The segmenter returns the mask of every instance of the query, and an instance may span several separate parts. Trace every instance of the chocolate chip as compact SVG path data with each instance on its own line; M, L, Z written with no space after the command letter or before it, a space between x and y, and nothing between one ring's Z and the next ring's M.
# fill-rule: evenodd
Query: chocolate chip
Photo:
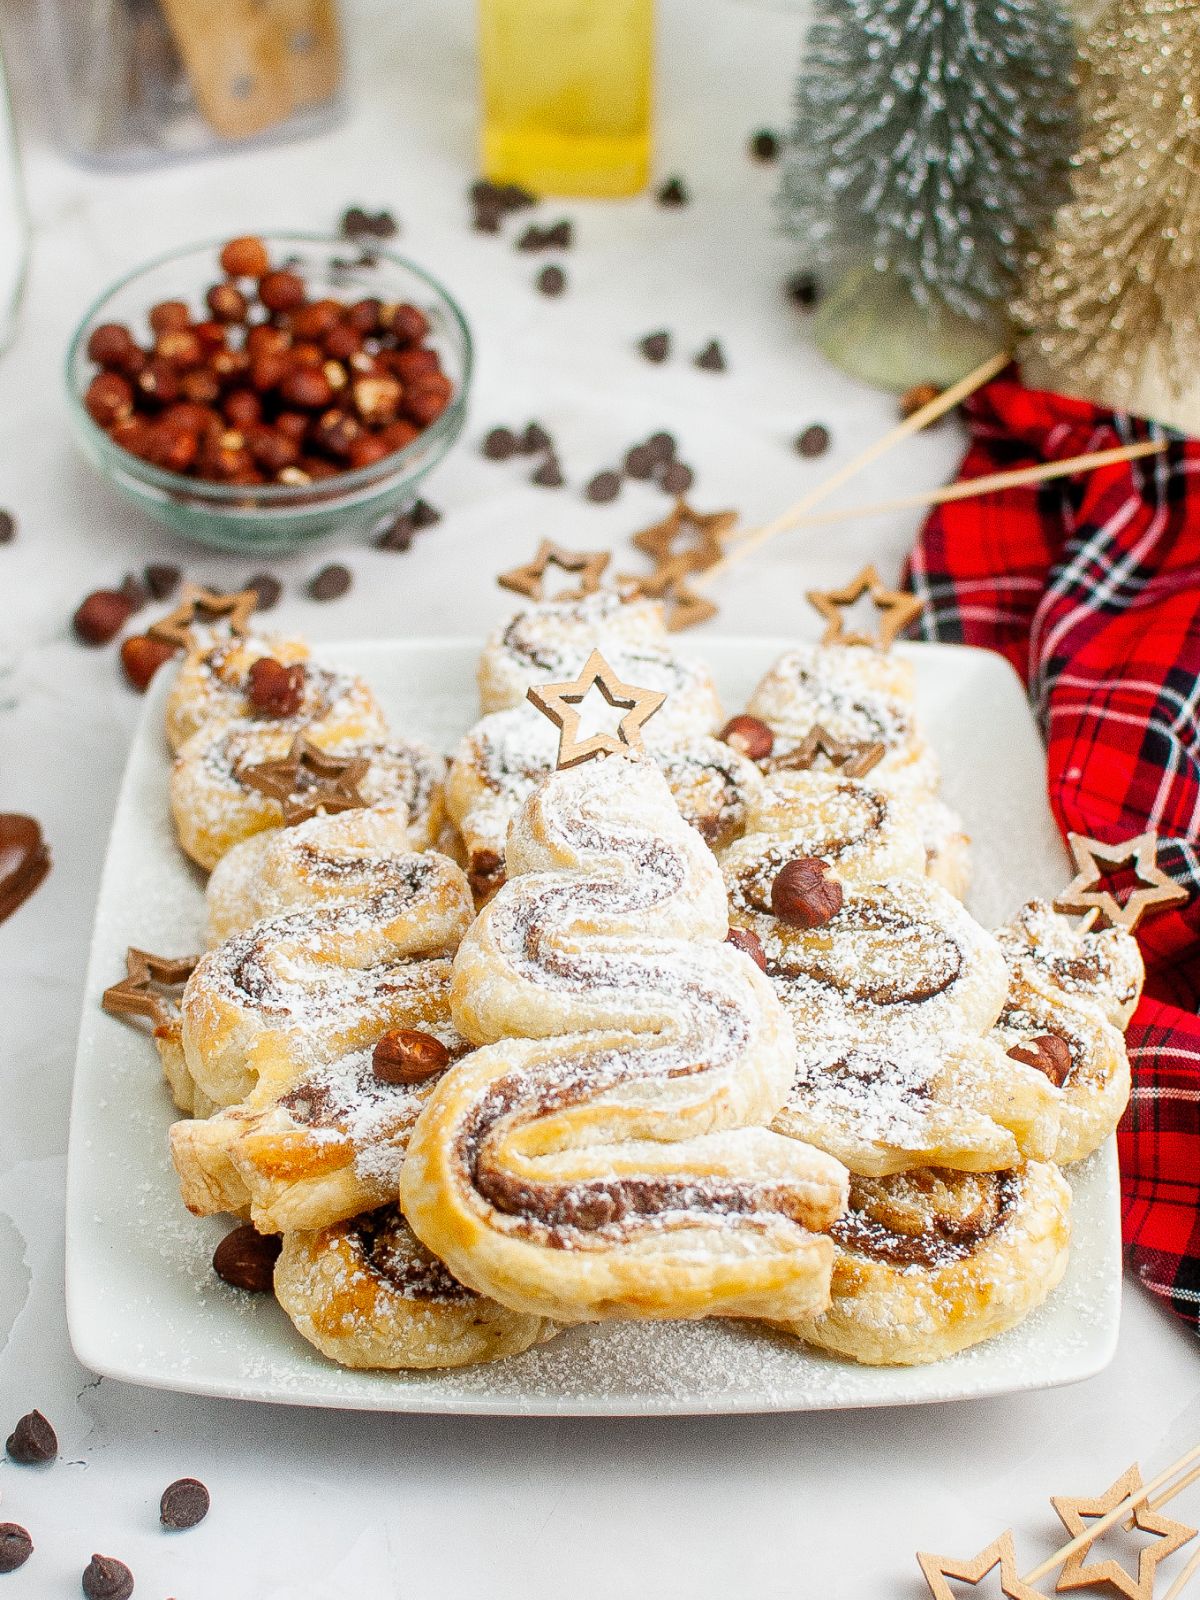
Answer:
M556 488L562 487L565 481L559 461L554 454L550 452L531 476L531 482L538 486Z
M54 1428L40 1411L34 1410L20 1418L6 1444L6 1451L11 1460L21 1465L41 1465L55 1460L58 1453L58 1442Z
M386 519L377 528L374 541L377 548L382 550L403 552L410 549L416 532L411 515L407 513L400 513Z
M761 129L754 134L750 141L750 154L754 160L764 163L774 162L778 157L780 149L779 136L769 129Z
M515 248L520 251L529 252L536 252L546 247L546 239L544 230L537 223L530 223L516 241Z
M587 499L595 503L606 503L615 499L619 493L621 485L620 477L615 471L605 470L595 475L587 484L584 491Z
M669 432L660 431L649 436L645 442L645 448L653 453L657 461L664 464L674 459L677 451L677 443L675 439Z
M502 210L497 206L477 202L473 214L472 225L475 231L490 234L498 234L501 230Z
M316 573L307 586L309 596L316 601L330 601L341 597L348 592L352 584L352 575L349 569L340 563L333 563L321 569Z
M192 1528L204 1520L210 1508L210 1495L205 1485L195 1478L182 1478L169 1485L163 1492L160 1502L160 1520L163 1527L173 1531L180 1531Z
M26 1529L14 1523L1 1523L0 1528L0 1574L7 1574L17 1570L28 1560L34 1549L32 1539Z
M515 182L494 186L494 192L499 203L505 211L517 211L535 206L538 202L538 196L525 187Z
M786 282L786 293L789 300L801 309L809 310L815 306L819 298L819 286L815 276L807 271L792 275Z
M694 365L701 370L716 372L723 372L727 370L727 365L723 350L717 340L713 338L694 358Z
M536 454L553 448L553 441L549 433L537 422L531 420L526 426L520 438L519 447L522 452L528 454Z
M254 591L256 598L255 612L264 612L273 609L282 596L283 586L279 579L272 574L265 572L260 572L248 579L244 585L246 589Z
M123 580L119 591L129 603L132 612L136 612L146 605L150 597L148 591L141 580L135 574L129 573Z
M129 1600L134 1588L134 1580L129 1568L122 1562L112 1557L94 1554L82 1577L82 1588L87 1600Z
M663 490L674 495L685 494L693 485L695 478L693 470L684 463L674 461L667 464L660 473L658 481Z
M669 357L671 341L669 331L659 330L642 337L637 346L645 359L655 364L662 363Z
M371 223L370 232L378 239L385 240L395 237L399 232L399 225L393 214L385 209L377 213Z
M810 458L820 456L828 449L830 442L830 431L822 424L812 424L803 430L795 440L795 448L803 456Z
M629 477L638 480L648 480L653 478L660 464L656 455L646 444L631 446L624 459L624 470Z
M561 219L545 230L543 236L545 245L550 248L569 249L573 247L573 225L568 219Z
M250 1224L235 1228L221 1240L214 1253L212 1264L217 1276L232 1287L252 1293L270 1293L273 1287L273 1269L282 1247L282 1239L276 1235L261 1235Z
M182 574L180 568L174 564L160 563L153 563L146 566L143 573L143 581L150 595L157 600L163 600L172 594L179 584Z
M548 265L542 269L536 280L536 286L541 293L550 297L556 297L562 294L566 287L566 274L559 265Z
M690 200L690 195L680 176L671 176L657 191L656 198L659 204L668 207L681 207L687 205Z
M341 220L340 231L344 237L351 238L370 232L370 220L363 208L355 206L346 210Z
M0 544L5 544L10 542L15 538L17 526L15 516L9 510L0 510Z
M412 507L410 513L414 528L421 530L439 523L442 519L442 512L426 500L422 498L417 500Z
M482 452L487 459L495 461L504 461L516 454L519 448L519 443L516 435L509 427L499 426L490 430L483 441Z

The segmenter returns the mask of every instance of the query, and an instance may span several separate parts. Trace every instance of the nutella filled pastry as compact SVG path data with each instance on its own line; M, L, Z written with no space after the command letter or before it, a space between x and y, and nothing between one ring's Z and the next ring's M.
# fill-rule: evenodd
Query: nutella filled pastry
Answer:
M248 719L285 724L293 731L316 724L319 742L380 740L387 736L386 720L369 687L357 676L329 668L312 661L307 643L301 639L214 636L208 630L198 630L169 690L165 713L166 731L171 750L177 751L202 728Z
M824 1233L845 1204L845 1170L828 1156L768 1130L793 1078L794 1049L787 1018L751 958L726 941L726 903L718 867L699 835L683 822L659 770L647 758L613 755L552 773L524 806L509 833L508 881L473 924L455 960L451 1012L461 1033L480 1047L445 1074L418 1121L401 1175L401 1205L415 1233L461 1282L517 1310L569 1322L624 1318L815 1315L826 1304L833 1247Z
M467 1289L417 1241L397 1208L390 1206L314 1232L288 1234L275 1269L275 1296L301 1336L333 1361L350 1368L394 1370L468 1366L517 1354L553 1336L557 1327L542 1317L510 1310Z
M929 1169L883 1179L853 1178L848 1212L831 1230L837 1248L830 1305L819 1317L788 1323L788 1331L822 1349L870 1365L915 1365L939 1360L1011 1328L1048 1297L1066 1271L1070 1239L1071 1189L1053 1164L1031 1163L1011 1171L975 1174Z
M1142 992L1144 968L1138 944L1130 932L1118 927L1080 933L1069 917L1057 914L1048 903L1029 901L996 935L1010 968L1027 986L1095 1011L1122 1032L1132 1016Z
M169 787L171 812L182 849L200 866L210 871L233 846L267 829L278 829L290 818L327 806L397 804L407 810L414 844L419 847L433 840L440 825L444 760L422 744L392 739L360 743L327 738L320 725L297 732L290 724L242 719L202 728L181 748L173 764ZM315 753L297 756L297 748Z

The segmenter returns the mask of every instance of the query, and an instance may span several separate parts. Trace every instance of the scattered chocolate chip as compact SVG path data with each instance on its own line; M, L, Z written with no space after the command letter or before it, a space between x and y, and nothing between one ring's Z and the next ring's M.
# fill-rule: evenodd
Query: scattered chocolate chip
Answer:
M750 139L750 153L753 159L764 164L773 162L779 157L780 143L778 135L769 129L760 129Z
M727 370L727 363L722 348L717 340L713 338L694 358L694 365L701 370L716 372L723 372Z
M621 485L620 477L615 471L605 470L595 475L587 484L584 491L587 499L595 503L606 503L615 499L619 493Z
M544 242L547 247L558 249L569 249L573 247L574 240L572 223L566 219L561 219L544 230Z
M163 1492L160 1502L160 1521L163 1527L173 1531L180 1531L192 1528L204 1520L210 1508L210 1494L203 1482L193 1478L182 1478L169 1485Z
M636 480L648 480L653 478L660 464L656 454L645 444L633 446L628 450L624 459L624 469L627 475Z
M645 448L652 452L659 463L666 463L672 461L675 457L677 449L677 442L669 432L659 431L646 438Z
M672 176L661 185L657 192L656 197L659 204L666 207L681 207L687 205L690 201L690 194L680 176Z
M352 575L349 569L340 563L333 563L319 570L308 583L307 592L312 599L318 601L330 601L341 597L348 592L352 584Z
M442 519L442 513L428 501L422 498L416 501L412 507L410 514L415 529L421 530L439 523Z
M805 428L795 439L795 448L802 456L810 458L820 456L828 449L830 442L830 431L822 424L812 424Z
M566 274L560 266L552 264L544 267L538 275L536 281L536 286L541 293L550 297L556 297L562 294L566 287Z
M40 1411L34 1410L21 1417L6 1443L6 1451L11 1460L21 1465L41 1465L56 1460L58 1452L58 1442L54 1428Z
M170 596L178 586L182 575L180 568L174 564L160 563L153 563L146 566L143 573L143 581L151 597L157 600L162 600Z
M553 441L549 433L537 422L531 420L526 426L520 438L519 447L524 454L536 454L553 448Z
M404 552L411 548L416 531L410 513L399 513L394 516L387 518L377 529L374 540L376 547L382 550Z
M677 495L685 494L692 486L695 480L695 475L692 469L682 462L672 461L663 468L659 475L658 481L663 490L670 494Z
M82 1577L82 1588L87 1600L129 1600L134 1588L134 1580L130 1569L122 1562L112 1557L94 1554Z
M501 230L501 223L503 214L499 207L477 203L474 209L472 221L473 228L478 232L490 234L498 234Z
M545 247L545 238L544 231L541 226L531 222L516 240L515 248L520 251L528 252L539 251Z
M15 538L17 526L15 516L9 510L0 510L0 544L5 544L10 542Z
M131 613L139 610L146 605L150 597L148 591L141 580L135 574L129 573L123 580L119 591L125 598L129 604Z
M342 217L340 227L343 236L356 242L365 237L384 239L393 237L400 231L393 215L386 209L372 215L359 206L348 208Z
M282 1239L277 1235L261 1235L252 1225L246 1224L234 1229L220 1241L212 1258L213 1269L221 1279L232 1287L253 1293L267 1293L272 1291L274 1266L282 1247Z
M538 486L556 488L562 487L565 481L559 461L555 455L550 452L531 476L531 482Z
M32 1539L26 1529L14 1523L0 1523L0 1574L7 1574L15 1571L24 1565L34 1550Z
M726 942L748 955L762 971L766 971L767 961L764 949L758 935L751 930L731 926L726 937Z
M490 430L483 441L482 452L487 459L495 461L504 461L516 454L520 446L516 435L509 427L499 426Z
M346 210L341 220L340 229L343 236L350 238L370 232L370 220L363 208L355 206Z
M659 364L667 360L670 354L671 341L669 332L665 330L658 330L643 337L638 343L638 348L645 359L655 364Z
M809 310L815 306L819 298L819 286L815 275L809 272L801 272L790 276L785 285L787 297L793 304L802 309Z
M260 572L248 579L243 587L248 590L253 590L257 597L255 608L256 613L272 610L282 597L283 587L279 579L272 574L265 572Z
M399 232L399 225L392 213L387 210L380 210L373 220L372 232L375 238L383 240L395 237Z

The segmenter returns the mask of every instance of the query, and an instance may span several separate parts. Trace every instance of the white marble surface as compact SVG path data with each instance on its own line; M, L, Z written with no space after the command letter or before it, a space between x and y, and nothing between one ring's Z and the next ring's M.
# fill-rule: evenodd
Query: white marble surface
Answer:
M67 1347L62 1298L62 1185L69 1078L90 920L104 843L137 703L120 682L114 652L85 652L69 635L69 614L83 593L178 547L108 494L71 451L59 386L62 349L82 306L117 272L174 243L272 225L323 226L351 201L391 205L404 222L403 247L447 279L477 326L481 356L471 435L429 486L447 518L406 556L346 550L358 582L347 599L322 608L292 593L276 619L324 638L483 629L502 609L491 576L549 533L573 544L619 543L664 503L639 485L605 509L524 485L519 467L486 464L470 446L491 423L539 416L559 435L567 474L581 480L653 427L671 426L700 470L700 505L738 504L751 519L773 511L889 420L892 405L825 368L777 290L792 250L772 229L772 177L744 159L747 132L784 119L800 24L786 9L724 0L664 0L659 170L684 172L697 197L689 211L663 212L647 202L560 208L578 224L569 295L549 303L528 287L538 262L466 230L463 193L473 171L472 9L468 0L347 0L358 94L352 118L320 142L128 179L84 174L53 154L44 125L38 68L25 49L32 0L8 0L0 17L16 80L35 228L32 277L17 345L0 360L0 501L19 516L19 539L0 553L0 805L39 816L56 853L51 880L0 933L0 1431L35 1403L58 1425L63 1461L47 1472L0 1463L0 1516L32 1528L37 1558L4 1585L6 1597L71 1595L92 1549L121 1556L135 1569L139 1594L262 1600L363 1596L698 1600L919 1596L915 1546L970 1553L1010 1522L1031 1563L1052 1547L1051 1492L1098 1492L1135 1456L1160 1466L1200 1435L1200 1371L1194 1341L1131 1286L1115 1366L1084 1386L1051 1394L887 1413L657 1422L446 1420L313 1412L206 1401L92 1382ZM914 523L906 516L779 543L728 581L721 625L735 631L804 629L802 588L843 577L870 556L892 577ZM952 468L959 443L950 429L919 440L860 484L863 499L936 481ZM668 325L686 350L718 334L731 357L728 376L698 374L683 360L651 369L629 350L637 334ZM215 1509L200 1530L171 1538L157 1530L157 1494L177 1474L199 1474L212 1486ZM799 460L787 441L812 419L832 427L835 451L818 465ZM192 576L234 582L260 565L182 551ZM282 576L298 581L317 563L311 556L285 564ZM1200 1514L1200 1490L1179 1503Z

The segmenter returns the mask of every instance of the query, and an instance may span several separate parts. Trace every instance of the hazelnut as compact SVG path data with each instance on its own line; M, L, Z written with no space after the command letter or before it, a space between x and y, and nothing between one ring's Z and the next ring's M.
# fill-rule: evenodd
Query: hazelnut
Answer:
M401 418L385 427L379 437L389 454L397 452L405 448L419 437L419 430L411 421Z
M149 459L153 445L154 430L146 417L131 415L118 422L111 428L109 436L113 442L130 453L142 459Z
M245 296L233 283L219 283L211 286L206 295L206 303L213 316L219 323L232 324L244 323L249 305Z
M201 343L208 355L227 348L228 336L226 327L219 320L207 319L194 324L191 331Z
M262 405L257 394L249 390L238 389L230 392L225 398L222 405L222 413L232 428L241 430L262 419Z
M298 307L291 319L292 332L299 339L322 341L333 331L341 320L342 306L338 301L328 298L323 298Z
M288 405L308 410L322 410L329 405L333 392L326 376L319 368L301 366L288 369L279 385L280 395Z
M402 382L407 383L431 375L440 374L440 359L436 351L426 345L412 348L396 350L388 353L387 362L391 369Z
M172 300L159 303L152 307L147 315L150 329L157 335L188 329L191 323L191 315L187 303L181 300Z
M291 367L286 355L278 352L266 352L252 358L249 374L252 386L259 394L265 394L279 387Z
M293 343L289 351L290 365L299 366L319 367L324 365L325 359L322 347L313 341L301 340Z
M748 955L760 969L765 972L767 968L767 961L764 949L758 935L751 930L737 927L730 927L725 941Z
M265 422L250 423L244 430L247 446L256 464L269 474L276 475L295 464L299 457L299 443Z
M352 304L346 312L346 319L349 326L362 335L371 335L377 333L382 326L381 317L383 303L377 298L364 298Z
M222 383L236 382L249 372L250 359L245 350L220 350L213 354L210 365L212 371Z
M129 417L133 409L133 391L129 383L123 376L111 371L105 371L95 376L91 381L84 395L84 405L92 419L105 429Z
M117 590L97 590L87 596L74 613L72 624L78 639L91 646L101 646L111 641L120 631L132 614L133 606L128 596Z
M324 350L327 357L340 362L347 362L362 351L363 335L348 323L344 322L334 327L324 338Z
M164 641L143 634L131 636L123 641L120 648L121 663L127 679L133 688L140 693L145 691L157 670L175 654L174 647Z
M253 709L266 715L283 718L295 716L302 704L305 684L305 670L302 663L286 666L273 657L265 656L253 662L248 673L247 696Z
M329 454L338 457L346 457L354 441L362 434L361 424L349 413L332 407L322 414L314 426L313 435L314 442Z
M221 250L219 259L222 270L232 277L261 278L269 270L269 256L264 242L258 236L244 236L228 241Z
M403 400L403 408L409 419L422 428L430 426L446 409L450 402L452 390L449 381L437 375L432 376L405 389Z
M252 1225L246 1224L236 1228L219 1242L212 1260L213 1269L224 1282L235 1288L254 1293L271 1293L273 1286L274 1266L282 1248L282 1238L277 1235L260 1235Z
M380 316L381 325L392 333L399 345L418 344L429 332L428 318L415 306L408 302L381 307Z
M160 423L154 430L151 459L164 470L184 474L193 465L199 452L199 438L196 432L166 427Z
M440 1040L426 1032L408 1029L394 1029L387 1032L378 1040L374 1048L372 1062L375 1077L381 1082L399 1085L417 1084L443 1071L450 1061L449 1050Z
M260 323L250 328L247 333L245 343L246 351L252 358L268 354L278 354L287 350L291 344L291 335L285 330L268 323Z
M787 862L776 875L771 887L771 905L777 918L790 926L809 929L825 926L840 910L843 903L843 891L840 882L829 876L827 863L817 857L804 857Z
M345 388L349 380L345 367L340 362L333 360L326 360L321 367L331 388L335 393Z
M753 761L760 761L770 756L774 745L774 735L772 730L763 720L748 714L742 714L730 718L718 737L732 748Z
M210 406L220 397L220 383L214 372L208 369L202 368L185 373L180 380L180 392L187 401L191 401L206 407Z
M150 359L135 381L136 389L148 399L166 405L177 399L180 393L180 377L171 363L156 355Z
M351 469L358 469L374 465L389 454L387 447L378 435L363 434L352 442L347 452L347 460Z
M1072 1070L1072 1051L1066 1039L1054 1034L1043 1034L1032 1039L1026 1044L1015 1045L1006 1052L1009 1057L1033 1067L1044 1074L1055 1086L1062 1087Z
M298 445L304 441L310 427L310 419L302 413L291 411L281 411L277 416L274 424L276 431Z
M401 385L395 378L385 377L361 377L354 381L351 392L356 410L363 421L373 426L383 426L395 420L398 413L402 395Z
M259 280L258 291L260 301L269 311L277 313L293 311L303 305L305 297L305 287L303 279L297 274L288 270L267 271Z
M155 355L181 371L200 367L206 359L206 352L202 342L192 329L179 330L169 330L158 337L155 344Z
M86 348L89 359L102 367L114 371L127 371L131 361L140 351L129 330L125 325L117 323L106 323L96 327L89 337Z

